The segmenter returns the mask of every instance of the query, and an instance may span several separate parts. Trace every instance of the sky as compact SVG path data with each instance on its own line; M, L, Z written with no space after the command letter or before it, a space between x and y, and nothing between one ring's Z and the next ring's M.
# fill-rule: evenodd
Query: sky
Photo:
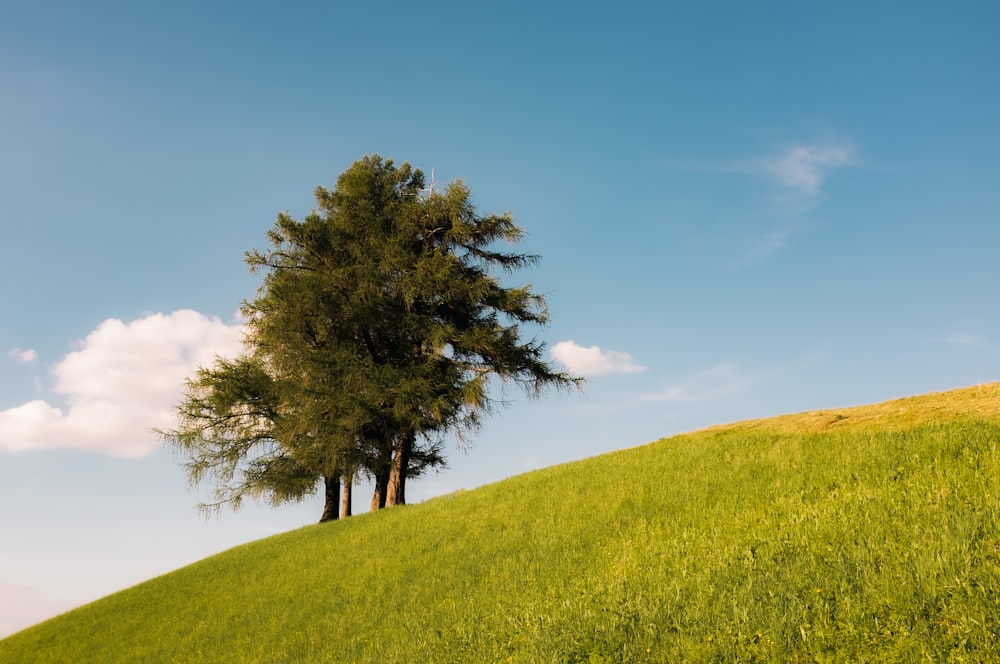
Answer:
M468 445L449 442L449 469L410 484L410 502L719 423L866 403L1000 380L1000 121L1000 4L993 2L839 2L397 3L72 2L0 0L0 625L0 636L238 544L318 521L321 498L277 508L252 504L207 520L195 507L211 487L188 487L179 455L151 431L170 426L186 375L240 349L239 307L259 286L242 261L245 250L261 249L279 212L300 218L312 209L315 186L330 186L353 161L371 153L416 166L443 183L462 178L483 214L510 211L528 235L516 249L542 256L540 264L510 278L547 294L551 324L528 332L546 343L550 361L588 379L582 390L530 399L516 392ZM371 493L356 489L355 511L365 511Z

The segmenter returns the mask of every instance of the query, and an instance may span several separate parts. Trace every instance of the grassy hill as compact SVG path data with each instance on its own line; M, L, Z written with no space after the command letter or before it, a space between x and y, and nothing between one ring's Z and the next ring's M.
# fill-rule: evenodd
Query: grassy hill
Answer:
M528 474L422 503L298 530L242 546L121 592L0 641L1 662L355 662L1000 661L1000 387L999 383L862 407L814 412L722 426Z

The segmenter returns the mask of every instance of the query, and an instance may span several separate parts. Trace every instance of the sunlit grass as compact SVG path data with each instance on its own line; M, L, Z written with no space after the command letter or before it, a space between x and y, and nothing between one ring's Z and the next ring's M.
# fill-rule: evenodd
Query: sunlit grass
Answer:
M0 661L270 662L274 661L353 662L1000 661L1000 460L1000 384L852 409L819 412L724 426L533 473L423 503L294 531L235 549L92 604L0 642Z

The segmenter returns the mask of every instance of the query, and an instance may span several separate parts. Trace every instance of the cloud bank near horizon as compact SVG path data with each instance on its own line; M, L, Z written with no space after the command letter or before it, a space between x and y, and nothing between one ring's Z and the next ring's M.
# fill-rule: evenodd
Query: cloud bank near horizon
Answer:
M557 343L551 348L551 355L554 360L562 364L572 373L584 376L594 376L610 374L627 374L645 371L645 367L635 361L628 353L612 350L603 350L598 346L583 347L570 340Z
M105 320L55 366L53 392L65 402L65 408L40 399L0 412L0 450L15 452L49 449L73 449L129 458L140 458L156 451L162 444L152 429L173 427L175 406L181 400L184 380L199 367L211 365L217 356L234 357L242 351L242 323L229 324L192 310L179 310L169 314L153 313L128 323L115 319Z

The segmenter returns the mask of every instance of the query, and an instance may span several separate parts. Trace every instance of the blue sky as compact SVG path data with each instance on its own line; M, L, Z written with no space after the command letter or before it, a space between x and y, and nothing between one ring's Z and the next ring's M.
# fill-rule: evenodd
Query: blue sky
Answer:
M372 152L422 168L441 182L464 178L483 212L510 211L529 234L520 248L543 256L540 266L518 276L549 296L552 324L538 333L560 363L590 378L582 394L521 398L488 422L469 450L452 452L450 469L412 484L412 501L721 422L868 402L1000 380L1000 265L1000 84L1000 5L990 2L692 3L505 3L482 9L465 3L168 3L146 8L127 3L14 2L0 5L0 441L0 635L246 540L312 523L319 517L320 499L278 510L253 506L207 521L193 509L201 492L188 490L177 457L148 432L168 422L183 376L218 352L234 352L237 308L257 287L242 261L244 250L264 247L264 234L282 210L300 217L310 209L315 185L329 185L355 160ZM362 487L354 504L362 511L370 496Z

